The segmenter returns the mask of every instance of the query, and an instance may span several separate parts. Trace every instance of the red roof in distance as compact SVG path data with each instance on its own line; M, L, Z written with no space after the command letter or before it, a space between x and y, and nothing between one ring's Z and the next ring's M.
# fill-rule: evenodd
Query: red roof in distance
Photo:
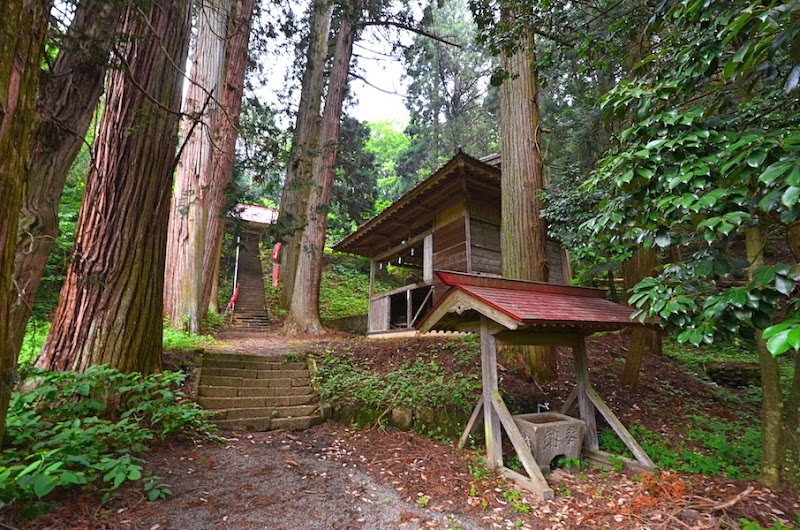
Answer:
M451 288L428 313L419 326L425 330L452 329L452 321L437 327L437 322L428 322L432 318L443 321L459 318L452 314L442 314L443 306L454 304L456 312L462 313L467 309L474 309L480 312L480 307L488 306L501 313L521 327L559 327L580 328L593 331L619 329L623 327L641 325L640 321L631 319L633 308L607 300L605 290L599 289L565 286L444 271L435 271L440 279ZM477 303L470 308L469 299L455 293L464 293Z

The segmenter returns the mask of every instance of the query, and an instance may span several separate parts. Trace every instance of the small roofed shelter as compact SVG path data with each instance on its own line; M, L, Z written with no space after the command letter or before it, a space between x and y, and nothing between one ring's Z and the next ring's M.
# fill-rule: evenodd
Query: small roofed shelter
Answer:
M234 208L229 215L230 218L242 221L246 232L250 232L256 234L260 237L268 227L275 223L279 214L275 209L265 206L239 203Z
M583 423L582 454L591 461L600 464L609 464L612 455L599 450L596 416L598 411L632 453L636 460L618 457L625 465L639 470L655 468L655 464L590 384L585 338L593 333L646 325L631 318L632 308L609 301L604 290L486 277L454 272L436 271L437 275L448 290L419 324L420 331L464 331L480 333L482 377L482 396L475 408L459 443L462 447L482 419L484 426L488 468L498 468L502 473L543 498L552 498L553 493L530 449L538 442L522 435L518 416L513 418L499 393L497 370L497 344L568 346L572 348L575 365L576 385L559 413L566 415L577 400L579 418ZM501 428L505 431L528 476L503 467ZM551 438L547 443L559 441Z
M501 173L499 156L479 160L459 151L452 159L377 215L334 246L333 250L368 257L371 263L368 333L372 336L382 336L416 330L414 325L431 308L444 291L434 274L434 269L500 276L502 261L500 241L501 211ZM377 270L388 264L399 265L420 272L412 283L386 292L376 293L375 278ZM557 242L548 239L547 246L550 275L549 282L568 285L571 276L567 254Z

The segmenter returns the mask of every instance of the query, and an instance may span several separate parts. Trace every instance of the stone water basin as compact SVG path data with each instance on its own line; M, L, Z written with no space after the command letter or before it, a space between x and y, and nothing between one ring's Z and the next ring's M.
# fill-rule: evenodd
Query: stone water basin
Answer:
M522 414L513 416L515 422L530 449L533 456L542 471L549 471L552 460L561 455L572 458L580 458L583 439L586 427L582 420L554 412Z

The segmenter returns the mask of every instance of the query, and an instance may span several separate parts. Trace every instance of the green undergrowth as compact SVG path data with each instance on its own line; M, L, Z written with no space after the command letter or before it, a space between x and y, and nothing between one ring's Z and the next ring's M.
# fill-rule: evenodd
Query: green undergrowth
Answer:
M180 330L175 329L169 326L165 325L163 331L163 349L169 351L190 351L199 350L215 344L214 338L209 335L195 334Z
M329 349L317 362L316 382L323 401L358 405L377 410L381 410L396 406L402 406L410 408L427 407L437 410L469 411L479 395L480 383L476 376L456 373L448 376L435 359L418 359L412 362L406 362L386 373L382 373L365 362L356 362L353 357L345 352L334 356Z
M685 439L671 439L668 445L664 436L636 423L629 425L629 431L658 466L667 469L711 476L723 476L734 479L753 478L758 474L761 454L760 447L760 429L738 422L727 422L699 416L691 416L692 426L685 432ZM623 443L610 428L600 432L600 445L603 450L629 457L633 457Z
M139 374L125 374L106 366L92 366L83 373L31 370L25 383L26 390L13 393L7 419L7 432L0 461L0 503L17 503L32 516L41 507L36 502L60 489L96 487L106 496L127 482L141 482L147 499L154 500L167 496L170 488L159 477L145 472L141 454L157 441L176 436L207 439L216 437L213 425L208 423L208 414L184 395L180 388L185 376L179 372L165 372L144 377Z
M729 363L740 362L758 364L756 345L752 342L738 339L728 342L716 343L697 347L687 344L682 344L671 338L665 338L663 345L663 353L668 356L678 361L689 371L700 378L710 382L706 374L706 366L713 363ZM743 411L737 407L744 406L759 407L761 402L763 393L760 386L754 386L739 390L733 390L720 385L718 391L728 404L742 416ZM790 355L776 357L780 372L781 387L785 396L790 392L794 371L794 361Z
M320 317L325 320L365 314L368 312L369 304L370 267L369 260L357 256L335 255L326 255L327 266L323 272L320 290ZM375 284L376 292L386 291L392 288L392 284L380 275Z
M18 363L21 369L25 369L34 363L46 339L51 327L49 322L32 317L28 322L25 335L18 359ZM215 344L213 336L193 334L164 325L163 332L163 349L169 351L190 351L199 350ZM219 320L224 317L216 314L211 314L206 325L207 329L214 329L219 326Z

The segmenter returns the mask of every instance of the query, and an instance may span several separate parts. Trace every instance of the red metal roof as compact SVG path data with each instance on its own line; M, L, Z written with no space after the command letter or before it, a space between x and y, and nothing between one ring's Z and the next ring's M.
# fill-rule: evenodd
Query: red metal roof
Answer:
M520 324L526 326L565 326L573 328L599 329L615 329L632 325L640 325L639 320L631 320L632 308L607 300L603 290L481 276L471 274L437 271L437 274L445 284L451 287L451 291L441 298L419 327L426 326L425 320L436 312L437 307L447 303L454 291L461 291L503 313ZM427 323L433 329L437 328L435 323Z

